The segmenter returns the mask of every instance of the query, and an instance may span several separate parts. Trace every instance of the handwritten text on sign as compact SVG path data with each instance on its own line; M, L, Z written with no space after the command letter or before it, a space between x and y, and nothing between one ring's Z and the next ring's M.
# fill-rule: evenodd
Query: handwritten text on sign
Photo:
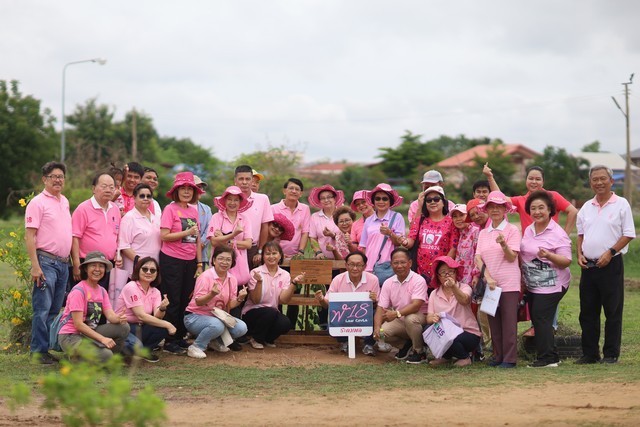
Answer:
M333 293L329 294L329 331L331 336L367 336L373 334L373 322L374 308L368 292L347 292L345 293Z

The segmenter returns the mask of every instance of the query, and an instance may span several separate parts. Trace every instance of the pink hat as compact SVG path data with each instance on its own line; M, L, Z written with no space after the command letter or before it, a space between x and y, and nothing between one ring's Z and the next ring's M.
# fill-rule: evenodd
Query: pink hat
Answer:
M295 227L293 223L281 213L273 213L274 218L273 222L277 224L283 228L283 232L280 236L280 240L286 241L290 241L293 237L295 233Z
M367 191L365 190L359 190L354 193L350 207L354 212L358 212L355 202L359 200L365 200L365 202L369 205L370 205L370 201L367 197Z
M384 183L380 183L372 190L367 192L367 198L372 205L374 204L373 198L374 194L381 191L386 193L392 198L392 202L390 208L393 208L403 203L403 197L399 196L398 192L392 188L389 184Z
M486 212L486 208L489 203L500 205L505 205L506 213L514 212L514 208L512 204L504 194L500 191L493 191L489 193L486 201L483 206L478 206L478 208Z
M235 186L231 186L226 189L222 195L214 198L214 202L217 208L221 211L225 211L226 209L225 198L229 195L236 195L240 197L240 204L237 212L243 212L247 210L251 206L253 202L246 199L245 195L242 192L239 187Z
M313 188L310 193L308 199L309 203L313 206L320 209L323 208L319 199L319 194L324 191L329 191L334 193L336 198L336 207L342 206L345 200L344 196L344 192L341 190L337 190L332 186L326 183L325 185L318 187Z
M457 211L464 214L467 214L467 208L465 204L455 204L453 208L452 208L450 212L453 213L451 212Z
M474 198L467 202L466 207L466 213L470 213L472 209L476 208L481 209L483 205L484 201L480 199ZM473 222L470 217L470 215L467 215L465 222L469 223Z
M456 270L456 280L459 280L461 277L462 269L462 265L457 261L448 256L438 256L433 260L432 267L431 275L432 279L430 285L436 288L440 286L440 280L437 274L437 270L441 263L445 263L449 267Z
M197 186L195 182L193 172L181 172L176 175L174 181L172 188L166 193L167 197L171 198L174 191L178 188L186 185L192 187L196 193L200 194L204 194L204 191Z

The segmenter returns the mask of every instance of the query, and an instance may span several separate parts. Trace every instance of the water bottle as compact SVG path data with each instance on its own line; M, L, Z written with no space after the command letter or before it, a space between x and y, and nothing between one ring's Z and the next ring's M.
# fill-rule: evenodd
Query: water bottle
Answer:
M384 331L381 327L379 334L379 336L378 345L381 346L381 345L384 346L385 344L385 338Z

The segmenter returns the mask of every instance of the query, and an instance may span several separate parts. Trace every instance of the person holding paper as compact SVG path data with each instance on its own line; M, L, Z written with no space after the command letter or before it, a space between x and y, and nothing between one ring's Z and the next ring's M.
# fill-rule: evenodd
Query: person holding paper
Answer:
M440 313L444 312L456 319L464 331L457 336L450 347L442 358L430 361L430 365L436 366L450 363L452 358L457 359L453 366L462 367L472 364L470 353L477 348L480 341L481 333L477 322L471 308L471 288L468 284L459 282L463 268L460 263L447 256L438 256L433 263L432 282L437 289L431 293L428 303L428 311L426 319L428 324L433 324L440 321Z
M521 275L518 262L521 240L521 232L516 226L509 223L506 214L512 211L513 207L505 195L499 191L492 191L489 195L486 203L477 209L485 210L489 216L489 224L479 232L476 254L476 264L479 270L486 264L485 276L489 289L493 290L499 287L501 291L495 316L489 316L489 321L492 338L493 359L488 365L501 368L515 368L517 361L517 308L519 301Z
M556 206L552 195L544 190L531 192L525 203L525 211L532 217L534 222L525 229L522 240L520 254L523 277L529 293L529 304L531 312L531 319L536 332L535 339L537 358L529 367L558 367L559 357L554 342L553 320L559 303L567 291L571 278L569 267L571 260L571 241L564 229L551 219L556 214Z

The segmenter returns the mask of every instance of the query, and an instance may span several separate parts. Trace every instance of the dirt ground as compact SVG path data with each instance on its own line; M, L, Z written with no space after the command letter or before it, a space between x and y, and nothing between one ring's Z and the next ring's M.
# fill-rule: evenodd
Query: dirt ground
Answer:
M638 426L640 420L640 383L581 383L574 384L550 383L536 386L511 388L505 386L483 389L449 389L445 394L437 391L416 393L409 390L399 389L360 393L349 399L304 396L268 398L233 398L165 396L169 420L165 425L176 426L234 425L389 425L471 425L478 426L513 425L543 425L547 426L602 425ZM250 349L237 353L213 354L201 363L224 363L236 366L309 366L325 364L380 364L389 362L393 355L383 354L371 359L360 354L354 359L350 359L339 353L335 347L317 346L286 346L287 348L268 349L261 351ZM60 417L40 409L37 402L11 413L5 405L0 405L0 426L61 425Z

